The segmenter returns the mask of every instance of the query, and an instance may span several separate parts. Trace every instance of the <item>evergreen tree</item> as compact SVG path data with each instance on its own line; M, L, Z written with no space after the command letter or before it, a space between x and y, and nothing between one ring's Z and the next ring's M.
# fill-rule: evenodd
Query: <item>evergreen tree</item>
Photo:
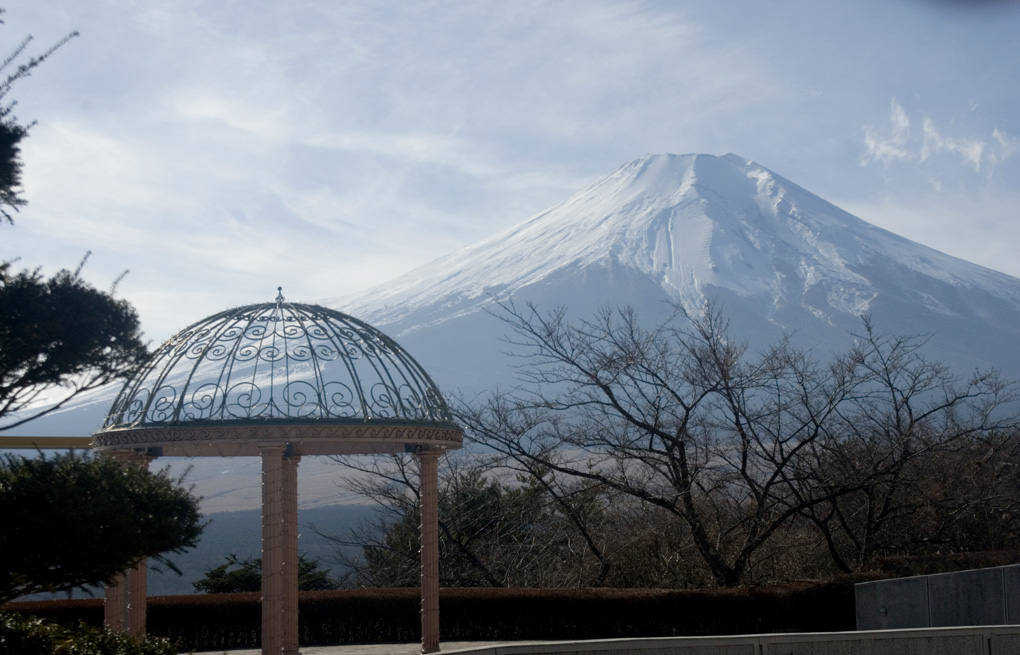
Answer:
M21 183L22 163L20 158L22 141L34 123L20 124L13 113L16 102L8 98L15 82L31 75L32 71L56 51L74 37L78 36L78 32L72 32L40 55L32 56L25 60L23 56L28 46L32 40L32 36L25 37L19 44L0 64L0 222L14 223L13 218L9 211L19 211L27 202L21 195ZM5 11L0 8L0 16Z
M225 563L206 570L203 578L193 583L195 591L199 593L228 593L261 591L262 584L261 559L254 557L239 559L236 554L229 554ZM304 591L337 589L338 585L334 580L330 579L328 571L320 569L320 561L299 555L298 564L298 589Z
M149 355L142 340L137 314L130 304L92 286L80 277L80 268L74 272L63 270L47 280L37 270L11 273L9 264L0 264L0 419L11 419L0 430L7 430L57 409L78 395L128 375ZM46 407L32 407L33 403L52 393L59 388L59 396Z
M195 546L204 527L199 514L198 500L165 470L154 474L141 464L118 461L111 456L72 452L50 456L26 457L8 454L0 457L0 543L0 603L32 593L67 591L78 587L113 583L117 575L149 557L176 571L168 557Z

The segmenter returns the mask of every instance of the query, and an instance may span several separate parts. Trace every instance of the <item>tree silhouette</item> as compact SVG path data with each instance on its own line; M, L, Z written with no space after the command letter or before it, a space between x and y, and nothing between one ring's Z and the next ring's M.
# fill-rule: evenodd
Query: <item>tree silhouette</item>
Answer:
M131 305L91 286L80 277L80 268L76 272L61 271L47 280L37 271L10 272L10 264L0 264L0 419L9 419L0 429L8 430L60 408L76 396L130 374L149 354L142 340L137 315ZM32 405L43 398L49 401L44 407Z
M35 123L20 124L12 112L17 103L9 98L13 85L18 81L30 76L33 71L56 51L79 34L75 31L69 34L41 54L25 58L26 50L32 40L31 36L26 36L0 64L0 223L5 222L13 225L13 217L8 210L16 212L28 202L21 196L21 142ZM0 9L0 17L5 10Z
M261 591L262 585L261 559L254 557L239 559L236 554L229 554L225 563L206 570L203 578L193 583L195 591L199 593L228 593ZM328 571L321 569L319 561L299 554L298 563L298 588L302 591L326 590L335 589L339 586L334 580L330 579Z
M0 533L0 557L4 570L0 575L0 603L31 593L67 591L81 586L113 583L116 576L149 557L176 571L168 556L194 547L203 529L196 498L165 471L152 474L144 465L119 461L110 456L70 452L50 457L26 457L7 454L0 459L0 519L5 527Z

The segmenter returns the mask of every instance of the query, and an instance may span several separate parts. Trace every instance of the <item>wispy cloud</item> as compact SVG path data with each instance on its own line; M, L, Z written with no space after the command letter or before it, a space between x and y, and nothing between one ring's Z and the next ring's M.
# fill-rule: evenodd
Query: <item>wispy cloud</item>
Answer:
M995 140L998 148L988 155L993 165L997 165L1008 158L1020 151L1020 138L1009 135L997 128L993 130L993 137Z
M985 142L976 140L951 138L941 135L935 126L934 121L926 118L923 122L923 137L919 157L921 162L926 161L930 156L946 153L957 156L967 165L973 168L976 172L980 172L982 161L986 148Z
M891 104L891 109L888 124L885 128L881 129L865 126L865 145L867 152L863 163L867 164L876 161L888 164L893 161L913 159L909 148L910 122L909 118L901 105L894 100Z
M945 25L907 6L894 10L916 30L876 29L876 14L889 26L887 1L864 0L869 11L828 3L759 6L736 0L578 0L481 3L464 0L329 2L321 0L181 0L169 8L159 3L49 1L11 5L4 28L49 42L75 28L83 36L18 90L19 114L39 121L25 147L27 212L0 242L0 255L50 267L74 265L86 247L95 251L89 271L98 279L112 279L126 266L133 270L122 287L155 326L184 298L189 317L242 299L261 298L282 283L290 296L308 299L354 293L542 211L612 168L648 152L733 152L755 159L827 196L834 190L877 198L890 188L928 198L938 177L950 193L949 179L997 175L988 192L1015 187L1019 144L1014 116L1016 89L998 82L1016 70L1012 24L1002 24L998 41L983 28L979 40L946 56ZM897 93L887 115L871 120L859 143L861 107L883 107ZM840 54L860 45L863 34L874 57L845 57ZM970 215L1016 215L998 205L979 212L971 204ZM923 113L909 103L926 97Z
M860 163L865 166L876 162L889 166L896 162L929 163L945 155L978 173L984 171L990 174L996 166L1017 152L1020 141L997 128L985 139L966 138L946 135L943 129L938 128L932 118L922 118L920 130L912 130L911 118L901 104L893 98L886 124L880 127L868 126L863 127L865 152Z

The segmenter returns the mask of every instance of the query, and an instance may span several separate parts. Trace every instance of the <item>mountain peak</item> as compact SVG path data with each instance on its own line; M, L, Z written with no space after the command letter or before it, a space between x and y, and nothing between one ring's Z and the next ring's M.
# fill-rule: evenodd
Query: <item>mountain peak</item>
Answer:
M471 394L495 386L517 384L514 365L522 362L505 357L507 329L494 302L534 303L541 312L563 306L573 318L589 319L599 309L632 306L643 325L650 328L673 317L676 304L699 313L710 300L730 318L730 337L762 349L787 334L823 358L850 346L850 334L861 331L861 314L868 314L881 334L930 337L926 356L950 365L962 377L978 369L999 368L1009 379L1020 379L1020 359L1014 346L1020 339L1020 280L919 245L862 221L768 169L738 155L658 154L638 158L604 175L559 204L506 231L441 258L349 300L322 301L377 326L411 352L442 388ZM37 434L77 434L39 421ZM88 424L66 412L75 425Z
M440 296L480 298L497 290L505 295L564 271L619 266L650 277L675 300L693 308L703 304L707 284L741 294L782 294L781 284L799 272L834 269L841 284L840 310L858 313L865 310L870 293L837 255L853 243L843 238L849 225L862 233L865 224L764 168L737 155L655 154L636 159L601 177L560 204L515 227L438 260L373 291L351 309L373 316L376 311L408 313ZM814 220L808 220L800 207L809 206Z
M841 334L858 328L861 314L892 314L888 327L921 334L943 318L960 326L977 314L1005 325L1020 320L1020 280L956 259L866 223L768 169L738 155L649 154L620 166L555 206L510 229L427 264L339 307L374 324L395 326L387 331L396 337L475 313L499 299L529 300L545 306L566 305L580 314L605 306L640 305L653 312L667 301L698 312L708 299L720 300L761 338L786 331L811 332L816 323Z

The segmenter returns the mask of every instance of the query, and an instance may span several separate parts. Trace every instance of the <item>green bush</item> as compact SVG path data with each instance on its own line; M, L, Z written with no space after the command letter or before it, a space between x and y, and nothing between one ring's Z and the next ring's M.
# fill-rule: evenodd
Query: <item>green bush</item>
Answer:
M45 622L38 618L17 613L0 612L0 655L175 655L178 651L167 638L150 637L140 640L121 633L117 633L79 623L73 628Z
M73 626L80 623L98 628L104 626L104 598L89 598L87 599L60 599L41 601L20 601L0 606L0 612L15 612L40 618L47 622L67 626Z

